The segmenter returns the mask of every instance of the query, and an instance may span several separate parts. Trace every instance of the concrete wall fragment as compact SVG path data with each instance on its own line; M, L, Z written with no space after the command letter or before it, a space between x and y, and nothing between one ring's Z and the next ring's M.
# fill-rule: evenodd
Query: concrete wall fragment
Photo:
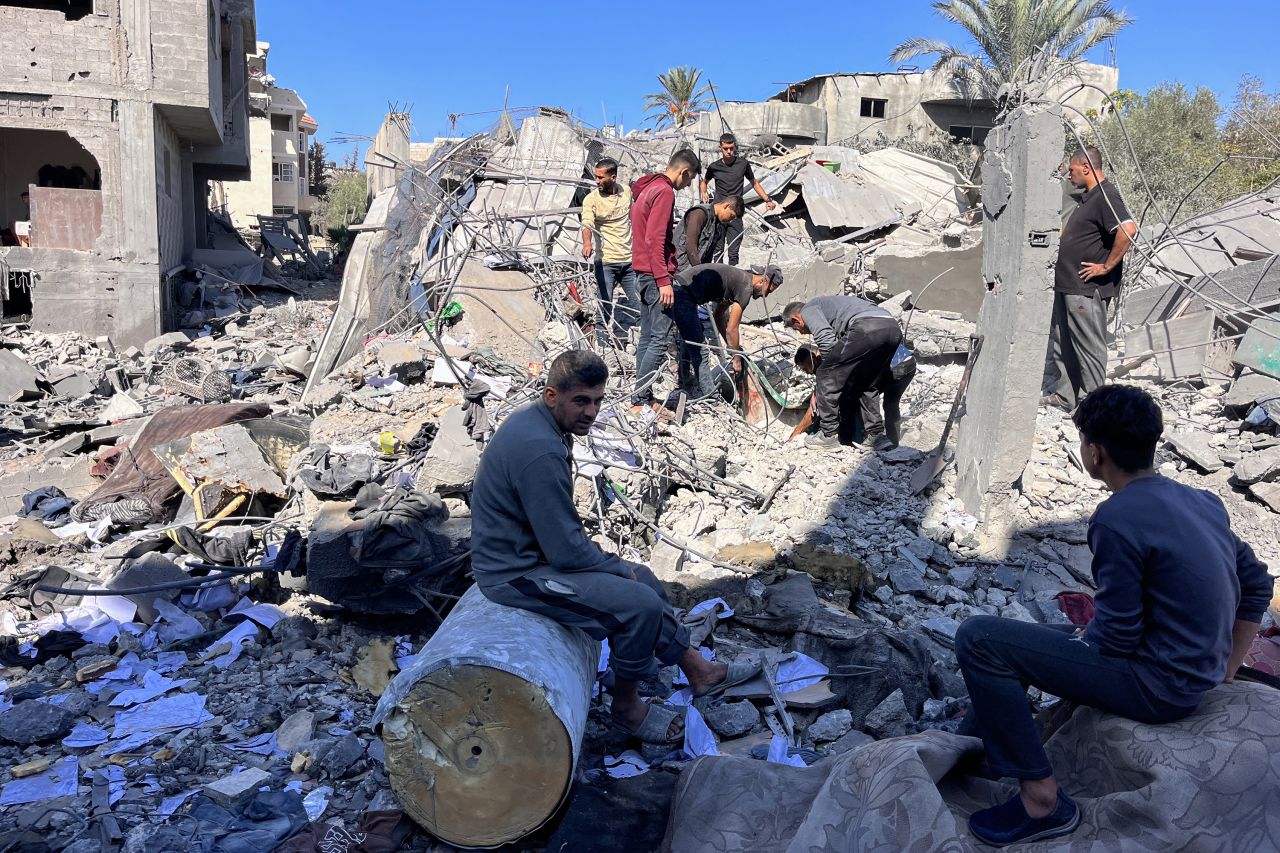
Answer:
M956 458L958 483L956 492L969 513L983 520L992 498L1007 493L1030 461L1053 301L1053 273L1059 238L1061 193L1057 171L1064 149L1064 123L1059 107L1037 106L1017 108L989 136L984 157L983 277L988 290L980 309L977 330L984 338L959 423Z

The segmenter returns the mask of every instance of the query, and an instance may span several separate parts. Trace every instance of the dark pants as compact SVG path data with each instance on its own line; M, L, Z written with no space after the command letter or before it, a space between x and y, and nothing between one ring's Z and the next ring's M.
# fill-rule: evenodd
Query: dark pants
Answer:
M703 263L719 263L722 251L727 249L727 264L737 266L739 259L739 250L743 236L744 226L743 219L739 217L733 219L717 228L715 232L715 236L704 256Z
M1045 752L1026 695L1028 684L1067 701L1090 706L1140 722L1158 724L1179 720L1196 709L1172 706L1155 697L1142 685L1127 658L1109 656L1083 637L1074 637L1075 625L1042 625L982 615L965 620L957 633L954 650L970 695L971 709L959 732L984 740L986 764L996 773L1021 780L1041 780L1053 774Z
M678 333L680 350L679 359L681 383L687 392L694 396L704 396L710 392L707 352L703 323L698 314L698 306L689 290L677 284L674 288L674 303L668 308L662 308L656 281L643 273L640 277L641 284L642 322L637 359L638 389L632 403L644 405L652 400L651 386L665 358L666 348L673 335Z
M816 395L815 415L822 433L831 436L837 435L839 422L839 408L842 395L850 393L855 400L874 386L882 373L887 368L902 338L900 329L896 321L890 318L870 318L854 322L846 334L822 359L817 372L815 389Z
M595 640L609 639L610 644L610 663L617 677L632 680L643 680L656 674L659 662L665 665L676 664L690 647L690 633L675 617L662 584L647 567L636 565L636 581L605 572L562 572L550 566L541 567L513 581L481 590L490 601L544 615L564 625L581 629Z
M595 274L598 290L600 308L599 327L602 332L607 330L616 338L625 338L629 330L640 324L640 300L636 274L630 263L604 263L598 260L595 265ZM621 288L624 299L615 300L615 288Z
M1110 299L1097 296L1082 296L1055 292L1043 389L1046 394L1058 394L1073 408L1089 393L1105 383L1108 352L1106 338L1107 310Z
M891 369L885 369L873 388L862 393L859 399L860 405L860 415L864 434L868 439L885 435L897 445L901 441L901 418L900 401L907 388L915 376L915 368L913 364L903 377L895 378ZM881 414L881 406L883 406L883 418Z

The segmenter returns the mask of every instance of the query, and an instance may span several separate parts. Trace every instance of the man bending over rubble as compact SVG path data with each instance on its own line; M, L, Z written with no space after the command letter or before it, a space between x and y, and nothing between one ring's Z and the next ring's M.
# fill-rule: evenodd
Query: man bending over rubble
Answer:
M855 400L874 387L891 362L902 340L902 333L897 322L887 310L858 297L833 295L788 304L783 311L784 322L797 332L811 334L822 357L816 369L814 410L821 433L806 440L806 446L822 449L838 449L840 445L838 437L840 404L843 394Z
M683 736L682 710L641 700L638 683L656 673L658 663L677 664L687 677L694 696L709 695L751 678L761 670L759 661L740 659L729 665L707 661L691 646L688 630L677 621L662 585L647 567L606 553L589 540L573 503L572 436L588 436L604 397L608 371L602 359L588 350L563 353L552 362L541 399L522 407L501 423L481 458L472 495L472 565L477 584L490 601L542 614L564 625L579 628L598 641L609 638L615 681L612 691L612 715L615 725L646 742L676 744Z
M1080 452L1087 474L1105 483L1113 494L1096 509L1087 529L1096 589L1094 618L1086 628L1037 624L984 616L967 619L957 632L955 650L973 707L959 731L983 738L986 764L994 773L1019 779L1021 792L1006 803L974 813L969 825L978 838L997 846L1065 835L1075 829L1080 819L1078 807L1057 785L1026 699L1027 684L1060 698L1152 725L1175 721L1193 713L1205 691L1233 678L1250 645L1269 600L1271 584L1267 569L1232 531L1220 498L1160 476L1153 470L1155 448L1163 429L1161 412L1151 396L1132 386L1104 385L1086 396L1072 417L1081 435Z

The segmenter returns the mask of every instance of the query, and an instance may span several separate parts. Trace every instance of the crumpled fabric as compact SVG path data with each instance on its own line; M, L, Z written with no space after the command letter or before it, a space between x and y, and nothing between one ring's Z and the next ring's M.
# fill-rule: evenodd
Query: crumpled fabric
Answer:
M450 546L449 539L433 532L449 515L439 495L396 489L385 494L373 509L353 513L353 517L364 519L361 537L354 557L360 565L372 568L421 568L446 557Z
M401 811L390 810L365 813L354 830L339 827L329 823L312 823L277 849L277 853L394 853L399 850L412 831L412 824Z
M1055 596L1060 610L1072 624L1080 626L1088 625L1092 621L1094 614L1094 600L1088 593L1065 591L1059 593Z
M333 499L349 497L354 494L365 484L381 479L381 467L371 454L356 454L349 457L344 457L331 453L328 445L317 444L299 453L296 478L313 494L323 499Z
M55 486L47 486L32 491L24 496L22 509L17 512L18 517L36 518L41 521L48 527L57 527L70 522L70 509L77 501L67 497L61 489Z
M14 666L29 668L60 655L68 655L86 645L86 641L79 632L74 631L52 630L37 638L33 644L36 653L34 657L27 657L20 654L19 649L23 643L18 637L8 636L0 636L0 663L7 667Z
M300 795L293 791L259 791L245 804L239 816L217 805L200 793L195 796L187 813L197 821L197 830L187 842L187 849L193 853L259 853L274 850L284 841L296 835L309 821Z
M491 429L489 417L484 404L484 399L491 391L490 385L481 380L474 380L469 388L464 392L463 423L471 439L478 442L482 441Z
M404 451L410 455L417 455L426 453L433 443L439 428L437 422L425 422L404 446Z

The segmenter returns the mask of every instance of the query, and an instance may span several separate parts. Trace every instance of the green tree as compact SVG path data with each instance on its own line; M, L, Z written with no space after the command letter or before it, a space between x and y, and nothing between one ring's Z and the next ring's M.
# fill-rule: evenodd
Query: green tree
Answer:
M1161 223L1164 216L1176 223L1216 206L1234 193L1231 173L1219 163L1224 158L1217 124L1222 112L1214 92L1202 86L1192 91L1179 82L1159 84L1142 96L1127 91L1122 98L1113 98L1120 106L1096 124L1099 145L1112 178L1124 193L1131 212L1139 223Z
M1088 51L1132 22L1123 11L1114 8L1104 0L940 0L932 4L936 13L966 31L973 43L968 46L956 45L939 39L915 38L902 42L890 55L890 61L900 63L922 56L937 56L933 69L949 74L975 96L994 98L1000 87L1028 73L1030 62L1045 54L1066 62L1077 61Z
M672 67L665 73L657 75L663 91L645 96L646 109L658 129L669 124L679 129L697 116L703 105L702 100L710 90L710 84L699 87L702 71L691 66Z
M1230 114L1222 129L1223 151L1232 158L1230 171L1238 193L1254 191L1270 184L1280 178L1280 93L1266 93L1260 78L1246 74L1239 83Z
M325 196L328 190L328 185L330 164L325 160L325 150L323 144L317 140L313 140L308 153L309 194L318 198Z
M359 171L347 171L335 174L330 179L327 193L319 199L312 214L313 223L331 238L337 257L345 256L354 238L348 227L363 221L368 209L368 186L365 174Z

